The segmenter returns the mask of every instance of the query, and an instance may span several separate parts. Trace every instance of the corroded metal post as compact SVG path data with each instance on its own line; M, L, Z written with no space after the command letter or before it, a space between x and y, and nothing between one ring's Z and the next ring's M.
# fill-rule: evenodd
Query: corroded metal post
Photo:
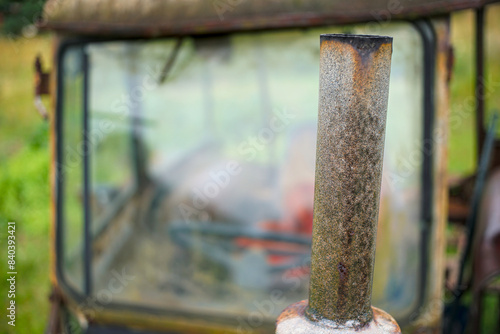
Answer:
M392 46L392 37L356 35L321 35L319 109L312 254L309 300L294 304L285 309L278 319L276 333L400 333L399 327L392 317L383 311L371 306L371 295L381 180Z

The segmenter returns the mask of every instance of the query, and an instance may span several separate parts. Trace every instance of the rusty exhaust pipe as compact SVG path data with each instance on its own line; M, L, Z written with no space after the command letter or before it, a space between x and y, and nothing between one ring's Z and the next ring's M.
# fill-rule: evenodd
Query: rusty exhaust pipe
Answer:
M314 219L309 299L291 305L282 312L277 321L276 334L313 333L401 333L400 328L392 317L384 311L371 306L371 297L382 168L392 46L392 38L380 36L321 34L319 112L314 204Z

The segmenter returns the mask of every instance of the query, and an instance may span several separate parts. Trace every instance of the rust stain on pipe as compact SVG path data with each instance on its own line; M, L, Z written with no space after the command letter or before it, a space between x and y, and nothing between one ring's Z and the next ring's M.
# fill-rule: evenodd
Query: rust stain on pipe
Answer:
M399 328L390 315L371 306L371 298L379 201L381 182L392 48L392 38L381 36L321 34L319 110L314 206L314 219L309 302L304 301L290 306L298 317L304 316L296 327L319 333L325 330L355 330L370 333L399 333ZM277 333L301 333L305 331L280 330L281 316L278 321ZM308 327L315 323L321 330L316 331ZM378 324L384 323L385 319L391 319L383 326Z

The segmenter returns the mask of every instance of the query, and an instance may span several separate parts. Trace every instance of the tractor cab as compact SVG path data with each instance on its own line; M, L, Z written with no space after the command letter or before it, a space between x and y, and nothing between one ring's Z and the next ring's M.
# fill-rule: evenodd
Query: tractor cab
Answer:
M50 114L54 154L52 179L54 212L53 268L54 302L48 332L52 333L274 333L275 319L287 305L308 297L319 84L319 35L323 33L387 34L394 38L372 303L391 313L405 331L441 328L443 295L445 231L447 217L446 138L449 107L448 87L451 65L449 14L452 10L483 6L487 1L403 1L393 4L377 1L223 1L67 1L49 0L46 5L44 27L57 33L51 89L55 109Z

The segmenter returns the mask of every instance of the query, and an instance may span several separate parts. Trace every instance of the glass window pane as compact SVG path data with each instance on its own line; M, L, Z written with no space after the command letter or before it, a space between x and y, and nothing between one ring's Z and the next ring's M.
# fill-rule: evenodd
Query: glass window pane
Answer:
M313 200L319 66L319 33L343 32L338 27L183 39L177 53L177 40L96 43L86 48L90 61L90 132L92 136L92 179L93 268L94 294L108 287L120 272L131 278L111 297L114 302L238 318L248 325L252 314L259 313L263 321L271 324L285 306L307 297ZM409 24L393 24L376 32L394 36L394 46L373 299L373 303L397 317L407 316L418 296L422 146L422 51L420 36ZM351 32L369 33L361 27L351 27ZM262 303L273 306L262 310Z
M61 230L62 234L63 260L63 272L68 283L75 289L79 291L83 291L83 260L82 256L83 246L83 148L83 83L82 60L82 49L78 47L71 47L65 53L62 66L63 66L63 117L61 157L61 163L58 167L64 181L62 191L62 195L64 199L63 213Z
M127 87L135 85L136 71L134 64L123 56L128 53L134 54L134 48L127 45L110 45L97 47L89 46L86 50L90 60L89 81L89 132L87 136L91 148L90 171L91 183L90 187L91 195L92 229L95 235L105 228L111 218L122 204L127 195L134 191L135 184L134 173L135 161L133 136L136 122L132 115L141 113L140 104L131 103L128 99L118 99L120 93L126 91ZM118 96L113 101L112 96Z

